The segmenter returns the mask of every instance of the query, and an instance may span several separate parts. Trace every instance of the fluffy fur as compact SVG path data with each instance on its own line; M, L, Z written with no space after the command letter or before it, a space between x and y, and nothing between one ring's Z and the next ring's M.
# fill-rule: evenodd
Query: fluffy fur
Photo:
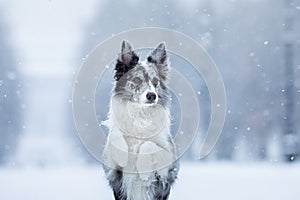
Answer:
M112 92L110 110L108 118L104 123L109 129L109 133L104 150L103 156L105 173L114 194L115 200L164 200L168 199L171 187L177 177L178 169L178 162L176 161L176 148L173 142L170 132L170 113L169 109L170 97L169 90L167 86L168 82L170 67L169 69L167 54L164 43L159 44L149 55L145 61L139 63L139 58L129 43L124 40L116 64L114 77L116 82Z

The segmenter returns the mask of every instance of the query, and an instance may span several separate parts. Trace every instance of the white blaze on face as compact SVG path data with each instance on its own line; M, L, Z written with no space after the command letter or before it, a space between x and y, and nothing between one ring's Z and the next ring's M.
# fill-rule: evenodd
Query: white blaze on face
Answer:
M141 60L140 65L146 69L146 71L149 67L147 63L145 62L147 61L142 61Z
M154 86L153 85L151 81L149 81L149 87L141 94L140 103L144 105L150 106L156 104L158 101L158 96ZM147 98L147 94L150 94L148 93L152 93L156 95L155 101L151 102L149 102L149 100Z

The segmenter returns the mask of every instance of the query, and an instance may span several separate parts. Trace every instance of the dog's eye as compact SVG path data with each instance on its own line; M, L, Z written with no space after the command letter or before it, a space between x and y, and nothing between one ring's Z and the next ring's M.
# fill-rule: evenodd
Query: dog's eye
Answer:
M153 86L156 87L157 87L159 83L158 79L154 78L152 81Z
M142 82L142 81L139 77L135 77L133 80L134 83L137 84L141 84Z

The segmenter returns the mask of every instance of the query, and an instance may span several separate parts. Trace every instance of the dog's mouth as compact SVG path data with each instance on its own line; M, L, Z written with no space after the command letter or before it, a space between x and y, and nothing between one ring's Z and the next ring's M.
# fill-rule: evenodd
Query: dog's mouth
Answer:
M158 102L157 98L156 100L143 100L145 101L141 100L131 99L132 100L128 100L132 102L132 103L136 103L142 106L152 106L157 104Z
M157 101L155 100L151 101L147 101L143 103L142 104L146 106L152 106L157 104Z

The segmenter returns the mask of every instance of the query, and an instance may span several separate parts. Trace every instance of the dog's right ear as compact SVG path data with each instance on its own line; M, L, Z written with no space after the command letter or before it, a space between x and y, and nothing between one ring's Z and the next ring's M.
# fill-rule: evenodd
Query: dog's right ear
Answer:
M132 46L127 41L123 41L121 47L121 53L119 54L115 68L115 73L114 77L117 82L126 72L135 67L139 60L139 58L135 52L133 50Z

